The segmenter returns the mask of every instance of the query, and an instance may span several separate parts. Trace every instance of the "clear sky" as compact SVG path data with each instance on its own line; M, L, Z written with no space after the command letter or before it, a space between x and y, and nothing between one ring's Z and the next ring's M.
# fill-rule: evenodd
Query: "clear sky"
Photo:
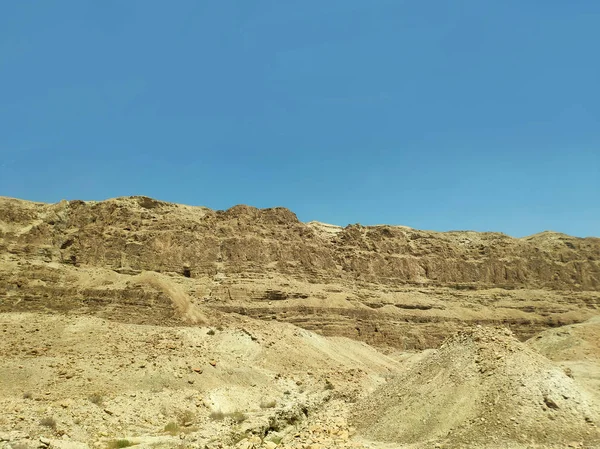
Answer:
M50 202L66 199L94 200L137 194L170 201L222 209L241 203L260 207L285 206L296 212L302 221L316 220L337 224L400 224L429 230L495 230L519 237L549 229L579 236L600 235L600 0L387 0L217 1L21 0L0 2L0 195Z

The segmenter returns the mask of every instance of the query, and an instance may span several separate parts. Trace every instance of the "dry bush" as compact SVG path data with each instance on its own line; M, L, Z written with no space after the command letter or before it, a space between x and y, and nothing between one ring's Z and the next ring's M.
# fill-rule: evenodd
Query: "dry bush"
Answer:
M110 442L108 447L111 449L125 448L133 445L134 444L130 441L125 439L118 439L120 440L115 440Z
M175 434L179 432L180 428L178 424L176 422L172 421L171 422L170 422L164 427L164 431L171 434Z
M189 410L184 410L178 414L178 420L180 425L186 425L187 423L191 423L195 420L195 416L194 413Z
M276 400L272 399L270 400L265 400L261 401L260 406L260 408L265 409L272 408L276 407L277 403Z
M40 425L51 428L51 429L55 430L57 426L56 420L54 418L50 417L45 417L40 420Z
M88 400L94 404L99 406L102 405L103 401L103 396L99 393L94 393L88 397Z
M214 410L216 411L212 411L209 416L211 420L216 421L220 421L224 419L225 418L225 414L222 411L218 410Z
M229 413L224 413L219 410L211 412L209 416L211 420L220 421L226 418L230 418L231 419L238 424L244 422L248 418L247 415L240 411L236 411Z
M234 412L226 415L230 418L235 422L239 424L243 422L248 419L247 415L242 412L238 411Z

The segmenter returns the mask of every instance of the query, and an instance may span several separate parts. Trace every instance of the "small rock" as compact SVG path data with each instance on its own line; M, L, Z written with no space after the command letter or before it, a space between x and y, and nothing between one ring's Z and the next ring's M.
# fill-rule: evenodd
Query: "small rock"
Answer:
M547 407L553 409L558 409L559 407L557 403L551 398L547 396L544 396L543 400Z
M51 440L47 438L43 437L40 437L39 440L41 444L45 446L49 446L51 442Z
M245 439L241 441L240 441L236 447L236 448L241 449L251 449L255 446L253 444L246 439Z
M211 360L209 363L211 366L216 367L217 362L215 360Z

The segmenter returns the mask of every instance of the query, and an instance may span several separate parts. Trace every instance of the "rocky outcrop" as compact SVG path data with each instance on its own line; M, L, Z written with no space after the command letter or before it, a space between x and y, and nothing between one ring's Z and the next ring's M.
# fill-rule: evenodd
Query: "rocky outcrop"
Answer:
M293 212L283 208L260 209L240 205L224 211L166 203L145 197L127 197L98 202L68 201L47 205L0 197L0 311L23 310L72 310L133 323L157 323L188 322L178 310L178 302L169 297L169 290L153 285L168 282L205 310L240 314L265 320L286 321L326 335L344 335L374 344L409 349L435 346L452 331L474 324L502 324L511 327L521 340L549 327L584 321L600 311L600 238L577 238L549 232L519 239L496 233L422 231L400 226L371 226L351 225L343 228L316 222L301 223ZM153 284L143 280L147 271L162 277Z
M479 288L483 287L600 290L600 238L579 238L548 232L520 239L497 233L455 232L442 233L416 230L404 227L351 225L336 232L322 233L317 225L301 223L292 212L284 208L258 209L247 206L236 206L226 211L214 211L204 208L170 204L143 197L127 197L100 202L66 201L51 205L4 199L0 200L1 250L5 252L73 264L81 264L121 269L181 272L188 266L190 276L213 275L217 273L274 272L305 280L326 280L358 281L389 285L408 284L454 286L461 288Z

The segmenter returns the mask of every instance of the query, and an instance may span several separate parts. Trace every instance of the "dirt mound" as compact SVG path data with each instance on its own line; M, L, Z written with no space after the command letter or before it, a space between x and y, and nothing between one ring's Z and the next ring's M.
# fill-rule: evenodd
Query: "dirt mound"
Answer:
M583 323L550 329L539 334L527 342L536 350L550 359L556 361L579 360L592 359L600 361L600 316L596 316Z
M572 377L591 391L600 392L600 316L596 316L582 323L564 326L547 330L528 340L527 343L537 351L558 364Z
M360 434L369 439L391 442L431 444L436 441L442 447L464 447L468 446L497 447L500 442L518 445L543 444L546 448L555 445L562 447L574 441L589 444L600 444L600 408L598 398L583 388L550 361L513 337L509 330L478 327L471 331L460 333L446 340L439 350L431 354L385 385L355 407L352 419Z

